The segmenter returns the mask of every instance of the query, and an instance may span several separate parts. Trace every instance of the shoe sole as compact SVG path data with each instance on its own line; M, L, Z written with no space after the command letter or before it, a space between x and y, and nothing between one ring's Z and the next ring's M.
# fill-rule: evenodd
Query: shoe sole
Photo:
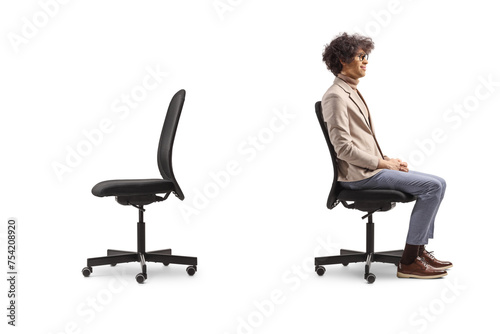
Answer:
M431 279L443 277L447 275L447 273L436 275L423 276L419 275L411 274L406 274L398 272L397 273L397 277L402 278L410 278L427 279Z
M450 266L440 267L435 267L435 269L444 270L445 270L449 269L453 267L453 265L448 265Z

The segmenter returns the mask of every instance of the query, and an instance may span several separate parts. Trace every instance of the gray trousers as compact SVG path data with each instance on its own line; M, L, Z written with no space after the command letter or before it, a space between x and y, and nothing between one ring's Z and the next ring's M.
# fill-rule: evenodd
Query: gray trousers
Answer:
M340 182L341 186L347 189L357 190L366 189L390 189L397 190L414 195L417 199L411 215L408 233L406 243L413 245L423 245L427 244L429 239L433 238L434 230L434 221L446 189L446 184L445 180L437 176L414 171L404 172L384 169L371 177L363 180L351 182Z

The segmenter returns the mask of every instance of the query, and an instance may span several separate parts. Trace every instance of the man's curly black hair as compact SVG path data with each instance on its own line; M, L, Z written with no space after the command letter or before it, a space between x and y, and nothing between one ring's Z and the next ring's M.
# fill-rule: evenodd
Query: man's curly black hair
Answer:
M341 72L343 66L340 61L341 60L346 63L350 63L354 58L360 48L366 53L369 54L374 48L374 41L369 37L365 37L358 34L349 35L344 32L333 39L329 45L326 45L323 54L323 60L326 64L328 69L336 76Z

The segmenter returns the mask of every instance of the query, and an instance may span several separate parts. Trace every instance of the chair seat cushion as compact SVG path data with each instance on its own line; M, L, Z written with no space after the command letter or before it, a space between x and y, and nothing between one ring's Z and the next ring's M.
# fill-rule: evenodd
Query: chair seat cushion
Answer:
M120 196L143 195L153 194L168 193L174 190L174 185L172 182L162 179L127 179L123 180L110 180L101 182L95 185L92 189L92 194L99 197L114 196Z
M357 190L352 190L344 189L339 193L337 198L341 201L368 202L410 202L416 200L415 196L396 190L384 189Z

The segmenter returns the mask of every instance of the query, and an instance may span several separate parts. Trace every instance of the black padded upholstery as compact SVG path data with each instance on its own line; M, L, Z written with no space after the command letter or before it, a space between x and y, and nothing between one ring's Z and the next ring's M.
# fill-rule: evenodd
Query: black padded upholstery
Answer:
M162 179L127 179L123 180L110 180L101 182L95 185L92 190L92 194L99 197L114 196L127 196L170 193L174 189L174 185L172 182Z
M184 195L174 176L172 164L172 151L177 128L185 98L185 90L179 90L173 97L169 105L160 137L157 158L158 167L163 179L142 179L110 180L101 182L95 185L92 190L92 194L99 197L114 196L132 196L141 195L168 194L173 191L179 199L184 200ZM131 201L124 200L118 201L119 203L138 204Z
M344 189L339 192L337 198L341 201L352 201L375 202L385 201L394 202L410 202L414 200L413 196L403 192L395 190L387 190L385 189L381 190L377 189L363 190L354 190Z
M159 142L157 157L157 159L159 170L163 178L173 183L174 188L174 192L178 198L182 200L185 198L183 193L175 178L172 165L172 154L174 141L179 120L185 99L185 90L179 90L173 97L170 103L164 123Z

